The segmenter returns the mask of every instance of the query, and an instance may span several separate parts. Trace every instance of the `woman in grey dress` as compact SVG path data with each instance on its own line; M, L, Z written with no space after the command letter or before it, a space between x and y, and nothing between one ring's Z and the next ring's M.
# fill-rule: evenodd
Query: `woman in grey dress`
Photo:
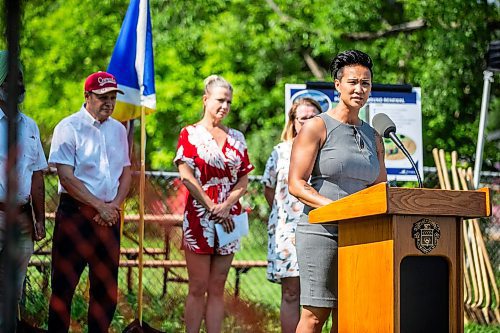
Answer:
M372 62L369 56L361 51L352 50L339 53L333 60L330 68L335 87L339 94L339 103L332 109L308 121L295 140L292 148L289 177L289 192L305 204L304 211L296 231L296 243L300 276L302 314L297 329L297 333L314 332L321 332L324 323L337 306L337 224L309 224L307 214L313 209L327 204L387 179L384 161L384 149L382 139L371 126L359 118L359 111L367 101L371 90L372 80ZM331 330L335 332L336 322Z

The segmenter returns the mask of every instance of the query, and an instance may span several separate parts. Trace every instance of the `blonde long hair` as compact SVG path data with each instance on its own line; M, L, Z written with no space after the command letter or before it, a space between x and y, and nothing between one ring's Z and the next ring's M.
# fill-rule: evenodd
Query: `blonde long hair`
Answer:
M281 141L290 141L294 139L297 134L296 128L295 127L294 122L297 116L297 108L301 105L307 105L315 107L318 112L318 114L322 112L322 109L319 103L315 100L311 98L306 97L297 100L294 102L288 113L288 120L285 125L281 135Z

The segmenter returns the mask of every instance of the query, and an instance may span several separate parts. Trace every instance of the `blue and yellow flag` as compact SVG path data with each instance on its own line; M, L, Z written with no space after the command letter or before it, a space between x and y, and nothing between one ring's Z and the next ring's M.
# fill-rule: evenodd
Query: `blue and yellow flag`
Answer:
M156 108L156 100L154 76L154 62L152 42L152 29L150 11L149 0L131 0L118 37L107 71L115 76L117 80L118 86L125 94L123 95L118 94L113 118L123 122L140 116L142 106L147 114L154 112Z

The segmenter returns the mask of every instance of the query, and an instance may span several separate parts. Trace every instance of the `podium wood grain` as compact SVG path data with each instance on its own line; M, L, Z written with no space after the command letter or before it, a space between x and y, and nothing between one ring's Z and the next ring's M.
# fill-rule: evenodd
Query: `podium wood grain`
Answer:
M347 223L339 225L339 235L343 235L339 239L339 270L338 283L339 287L338 332L394 332L394 285L391 278L394 273L393 245L391 223L386 217L374 217L370 219L362 218L355 221L351 220Z
M447 272L448 297L443 294L444 299L448 298L447 324L451 333L463 332L463 264L462 217L490 216L491 206L488 190L468 191L456 191L424 189L390 188L384 182L310 212L309 219L311 223L338 223L339 230L338 289L338 332L344 333L361 332L401 332L401 263L406 258L435 257L444 258L444 266L448 265ZM440 237L435 248L426 255L417 248L412 233L413 225L424 217L438 224L440 231Z
M491 209L490 190L486 188L474 191L464 191L429 189L394 188L388 187L386 183L378 184L336 201L328 205L312 210L309 214L309 223L331 223L361 217L383 214L457 216L471 218L491 215Z

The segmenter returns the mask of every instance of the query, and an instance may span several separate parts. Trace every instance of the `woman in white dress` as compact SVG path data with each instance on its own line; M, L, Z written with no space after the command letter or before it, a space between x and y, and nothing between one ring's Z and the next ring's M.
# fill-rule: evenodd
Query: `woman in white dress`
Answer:
M267 201L272 208L268 223L268 258L267 277L269 281L281 284L282 288L281 306L280 311L282 333L294 332L300 317L300 306L299 298L300 294L299 273L295 244L295 230L303 209L303 204L288 193L288 175L292 143L305 121L321 113L321 108L318 102L310 98L303 98L294 102L289 112L287 122L281 136L282 142L275 146L266 164L264 175L262 179L264 186L264 194Z

